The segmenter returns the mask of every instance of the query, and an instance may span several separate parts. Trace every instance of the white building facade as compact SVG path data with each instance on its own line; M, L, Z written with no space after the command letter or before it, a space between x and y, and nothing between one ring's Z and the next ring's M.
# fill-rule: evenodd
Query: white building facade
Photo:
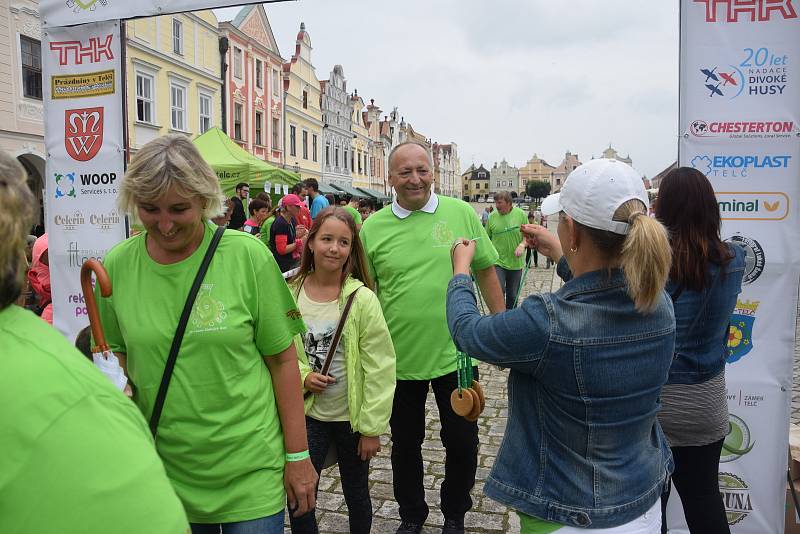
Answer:
M336 65L330 75L329 79L321 82L321 106L323 121L323 148L322 177L323 183L352 186L351 163L351 155L353 135L352 128L352 107L350 96L347 92L346 81L341 65Z

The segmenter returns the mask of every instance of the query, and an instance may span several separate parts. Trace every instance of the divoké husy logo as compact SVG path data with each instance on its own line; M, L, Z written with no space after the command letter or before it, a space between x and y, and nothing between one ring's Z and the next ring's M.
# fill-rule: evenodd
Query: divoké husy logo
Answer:
M793 81L791 70L791 59L789 54L780 49L764 47L752 48L742 48L732 57L728 57L716 63L709 63L699 66L696 76L698 88L704 88L707 97L713 100L718 99L755 98L785 95L789 86Z

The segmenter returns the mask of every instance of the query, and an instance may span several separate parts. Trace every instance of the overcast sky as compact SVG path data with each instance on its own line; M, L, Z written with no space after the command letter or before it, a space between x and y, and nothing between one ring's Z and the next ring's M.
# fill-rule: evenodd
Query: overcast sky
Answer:
M611 143L623 156L629 154L638 170L651 178L677 158L678 68L678 2L658 0L405 0L401 2L354 0L301 0L264 5L283 58L290 59L301 20L305 23L313 45L312 61L319 79L326 79L335 64L342 64L350 93L355 89L368 102L372 97L386 115L395 107L417 131L441 143L457 142L463 171L473 162L490 166L504 158L519 167L535 153L554 166L559 164L567 150L578 154L582 162L599 155ZM239 8L214 10L220 20L232 20Z

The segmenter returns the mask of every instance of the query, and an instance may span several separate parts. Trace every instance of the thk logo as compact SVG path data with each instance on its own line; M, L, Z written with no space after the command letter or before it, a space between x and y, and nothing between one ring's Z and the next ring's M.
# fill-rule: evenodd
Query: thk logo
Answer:
M73 160L84 162L91 160L96 156L103 144L103 128L104 108L100 107L69 110L65 111L65 144L67 152Z
M91 37L85 47L82 41L56 41L50 43L50 50L58 52L59 56L59 63L61 66L74 65L81 65L86 61L93 64L104 60L114 60L113 52L111 48L113 35L110 34L105 37L105 41L101 43L101 38L97 37Z
M788 19L797 18L797 12L792 4L793 0L692 0L696 3L705 4L705 22L764 22L779 18Z

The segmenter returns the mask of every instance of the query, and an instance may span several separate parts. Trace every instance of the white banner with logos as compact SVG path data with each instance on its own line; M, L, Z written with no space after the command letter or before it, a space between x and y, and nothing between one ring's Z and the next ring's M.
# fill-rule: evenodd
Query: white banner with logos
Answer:
M723 221L722 236L746 249L747 265L742 291L731 319L726 374L730 426L721 457L719 483L732 533L784 532L789 409L791 396L798 286L800 279L800 91L800 5L794 0L681 0L680 103L680 165L694 167L708 176L715 190ZM688 533L674 487L668 514L669 532Z
M259 3L268 3L287 0L176 0L140 0L133 2L126 0L40 0L39 5L43 27L66 26L95 22L161 15L165 14Z
M45 110L46 180L46 209L52 296L55 327L71 339L88 323L79 277L81 265L88 258L102 259L112 246L125 238L124 218L118 211L116 205L118 190L124 171L122 89L125 82L121 77L120 59L121 55L119 21L113 21L68 28L49 28L44 31L42 44L43 90Z

